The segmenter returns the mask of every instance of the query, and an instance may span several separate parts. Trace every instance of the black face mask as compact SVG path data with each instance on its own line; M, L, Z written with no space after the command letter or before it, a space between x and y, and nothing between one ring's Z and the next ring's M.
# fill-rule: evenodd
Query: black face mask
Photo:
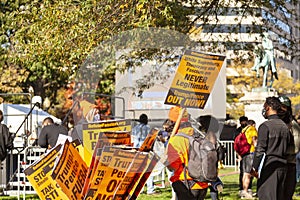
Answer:
M247 124L243 124L245 123L241 124L241 127L244 128L248 125Z
M266 110L264 107L262 110L262 114L265 119L267 119Z

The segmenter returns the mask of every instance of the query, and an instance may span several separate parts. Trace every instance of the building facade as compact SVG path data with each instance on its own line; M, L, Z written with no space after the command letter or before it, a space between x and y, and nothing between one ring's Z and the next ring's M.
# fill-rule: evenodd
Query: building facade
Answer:
M281 6L275 3L277 1L271 0L269 3L268 7L259 7L250 5L246 8L241 5L241 4L231 1L225 7L219 8L208 14L207 21L196 20L196 26L202 27L202 32L194 37L193 39L201 42L207 51L207 47L216 52L226 54L229 63L233 58L240 57L241 59L254 62L253 53L254 47L260 45L263 37L262 33L267 32L269 35L273 43L277 65L281 66L289 71L294 80L300 80L300 73L299 67L300 58L300 47L299 43L300 39L300 33L299 29L300 19L300 1L286 0L285 6ZM201 16L207 11L205 7L198 6L197 11Z

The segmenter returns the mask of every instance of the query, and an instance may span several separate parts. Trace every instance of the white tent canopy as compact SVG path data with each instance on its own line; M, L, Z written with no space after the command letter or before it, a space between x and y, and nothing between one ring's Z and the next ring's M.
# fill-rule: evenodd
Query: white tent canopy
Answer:
M31 108L32 110L33 105L29 104L10 104L2 103L4 104L0 104L0 108L3 112L4 118L3 123L7 125L8 126L11 133L15 133L19 128L15 142L17 144L18 140L22 140L20 136L24 136L26 132L32 133L28 136L29 142L30 144L31 142L29 141L34 141L34 139L37 139L37 134L39 131L41 127L42 121L47 117L51 117L54 121L56 123L61 123L61 120L35 106L32 111L32 113L30 113ZM22 126L22 124L25 119L28 114L28 118Z

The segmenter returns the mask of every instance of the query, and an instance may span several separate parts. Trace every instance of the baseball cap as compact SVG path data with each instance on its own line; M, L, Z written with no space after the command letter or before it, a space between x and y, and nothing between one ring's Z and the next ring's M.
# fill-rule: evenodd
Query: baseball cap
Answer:
M279 96L278 98L281 104L282 104L288 107L291 107L291 103L290 99L286 96Z
M248 117L244 116L241 116L239 119L240 122L244 121L248 121Z

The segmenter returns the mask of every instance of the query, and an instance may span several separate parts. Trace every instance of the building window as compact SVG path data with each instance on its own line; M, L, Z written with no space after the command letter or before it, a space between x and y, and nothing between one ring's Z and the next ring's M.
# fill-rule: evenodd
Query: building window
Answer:
M284 31L288 33L289 34L291 34L291 30L290 26L285 23L272 15L264 10L262 10L262 15L263 19L264 19L271 23L275 25L276 28Z
M219 25L211 24L207 24L202 26L202 28L203 28L202 33L231 33L235 32L242 33L261 33L261 27L260 25L244 24L239 25L225 24L217 24ZM201 26L200 24L199 24L195 26Z
M277 11L281 14L285 15L285 17L290 18L291 18L292 14L285 8L280 5L279 7L278 5L278 10ZM273 7L276 7L276 2L275 4L274 0L271 0L270 3ZM285 2L290 3L288 1Z

